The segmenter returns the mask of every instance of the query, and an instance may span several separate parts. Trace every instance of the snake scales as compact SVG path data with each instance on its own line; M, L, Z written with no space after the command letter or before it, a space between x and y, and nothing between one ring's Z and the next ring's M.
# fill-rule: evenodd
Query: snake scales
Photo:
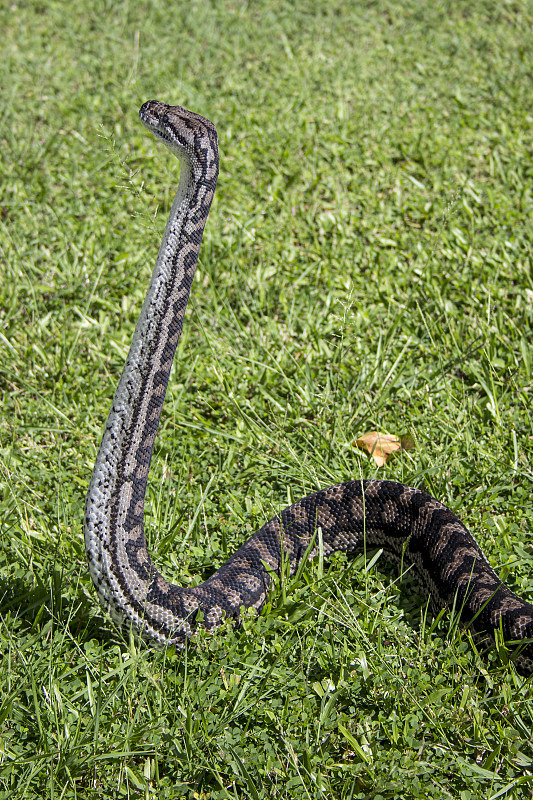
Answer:
M180 336L203 233L218 177L217 131L211 122L185 109L150 100L140 108L140 120L182 160L180 180L149 287L113 403L94 468L85 507L85 544L90 572L100 600L118 623L130 625L155 643L183 645L194 630L197 615L208 629L217 626L226 617L238 617L241 607L261 609L270 585L269 570L279 573L282 561L294 572L313 539L312 554L316 549L316 532L320 528L325 556L339 550L349 553L367 546L382 547L392 558L414 567L423 590L430 594L435 608L454 606L476 634L492 637L499 628L506 642L533 638L533 607L509 590L499 579L469 531L451 511L423 491L385 480L351 481L308 495L262 527L202 585L185 589L167 582L157 571L147 551L143 528L144 501L152 452L175 350ZM516 665L525 675L533 672L533 645L525 640L517 650Z

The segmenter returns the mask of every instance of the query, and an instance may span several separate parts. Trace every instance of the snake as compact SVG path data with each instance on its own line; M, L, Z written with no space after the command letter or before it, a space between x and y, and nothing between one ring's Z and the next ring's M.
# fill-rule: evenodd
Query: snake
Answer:
M238 620L244 609L262 610L275 575L295 574L303 560L321 553L326 559L339 550L350 555L367 548L380 548L389 559L412 569L433 610L446 609L456 612L474 634L493 644L499 633L503 641L513 643L511 654L518 671L526 676L533 672L533 605L516 595L502 582L473 536L454 512L422 490L393 481L377 479L350 480L315 492L292 504L260 528L203 583L187 587L171 584L160 574L148 553L143 524L145 496L152 453L171 370L196 269L200 246L219 172L218 133L211 121L187 109L150 99L139 110L140 121L181 161L179 182L147 292L107 420L88 490L84 514L84 541L90 575L100 601L115 622L136 632L151 645L184 647L200 623L210 631L228 620Z

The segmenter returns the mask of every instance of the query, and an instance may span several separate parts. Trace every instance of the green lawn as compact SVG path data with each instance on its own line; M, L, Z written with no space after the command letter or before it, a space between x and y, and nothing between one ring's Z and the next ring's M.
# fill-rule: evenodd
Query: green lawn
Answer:
M137 108L149 98L179 103L212 119L220 132L221 172L155 451L146 508L151 553L167 578L186 585L202 580L260 525L288 503L315 489L351 478L382 476L425 488L460 514L511 588L533 599L532 399L533 239L533 4L528 0L350 2L339 0L194 1L16 0L0 5L0 392L0 798L343 798L527 799L533 796L533 712L530 683L517 676L504 650L484 656L448 615L434 621L413 583L385 566L359 558L312 564L293 585L278 587L263 615L201 639L185 652L155 652L123 639L100 609L85 563L82 532L84 498L103 425L139 312L178 177L178 165L138 123ZM369 429L413 436L417 446L378 470L354 441Z

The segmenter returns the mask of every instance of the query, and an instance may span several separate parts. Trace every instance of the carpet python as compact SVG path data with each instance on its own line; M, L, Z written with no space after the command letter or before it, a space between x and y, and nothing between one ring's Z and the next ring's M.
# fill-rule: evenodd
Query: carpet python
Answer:
M274 573L279 573L283 562L293 575L308 548L311 556L317 552L319 529L324 556L376 547L415 571L423 590L431 596L434 608L453 607L476 634L494 639L495 631L500 630L505 641L520 642L514 657L519 672L531 674L533 665L533 607L504 586L469 531L455 514L423 491L386 480L350 481L316 492L294 503L255 533L204 584L185 589L166 581L158 572L147 551L143 527L144 500L151 457L176 346L179 340L202 237L218 177L219 161L216 129L210 121L181 107L148 100L139 111L141 122L181 160L180 180L147 293L107 421L87 495L84 523L85 547L91 576L102 604L117 622L131 627L156 644L182 646L193 633L197 616L207 628L214 628L226 618L237 618L241 608L262 609Z

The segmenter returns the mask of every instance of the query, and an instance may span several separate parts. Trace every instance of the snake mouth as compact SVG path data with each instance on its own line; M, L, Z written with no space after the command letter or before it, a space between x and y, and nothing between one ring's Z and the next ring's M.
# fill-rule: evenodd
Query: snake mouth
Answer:
M164 143L169 146L176 144L164 130L159 127L154 127L153 125L145 123L146 125L156 137Z

